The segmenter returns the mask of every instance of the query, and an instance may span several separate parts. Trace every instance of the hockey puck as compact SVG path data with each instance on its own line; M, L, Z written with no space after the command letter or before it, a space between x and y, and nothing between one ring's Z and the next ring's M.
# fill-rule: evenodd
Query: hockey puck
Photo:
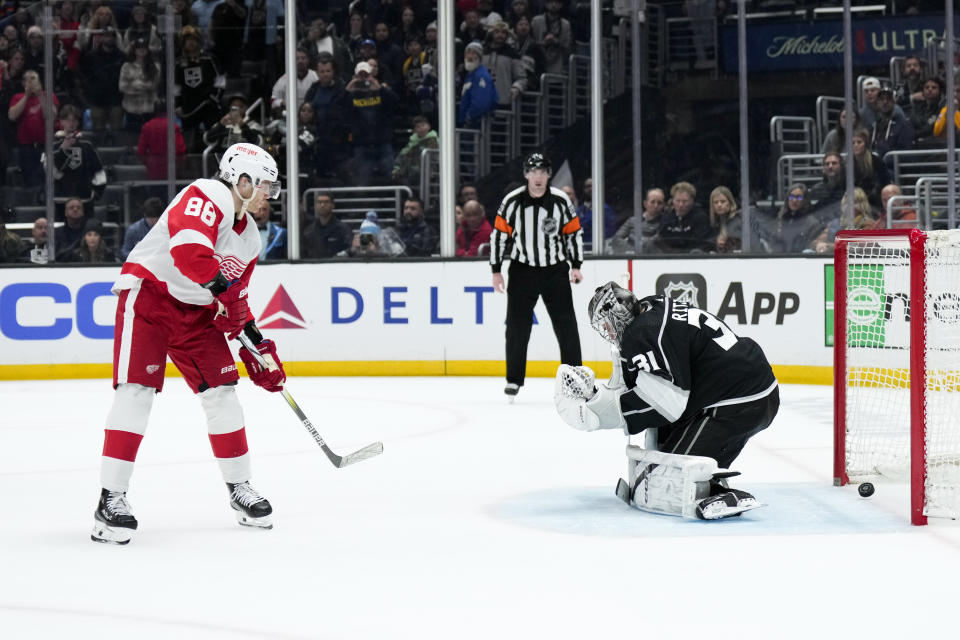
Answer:
M861 497L871 497L874 493L875 489L873 484L869 482L863 482L858 487L858 492Z

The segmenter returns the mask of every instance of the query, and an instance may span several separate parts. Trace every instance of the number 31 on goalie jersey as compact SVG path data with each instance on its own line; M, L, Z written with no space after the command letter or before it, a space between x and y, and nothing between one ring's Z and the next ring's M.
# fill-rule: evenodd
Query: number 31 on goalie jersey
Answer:
M711 340L727 352L737 343L738 337L729 326L715 316L698 308L675 304L671 317L676 320L685 321L690 325L701 330L711 330L716 334ZM682 317L684 310L686 318Z

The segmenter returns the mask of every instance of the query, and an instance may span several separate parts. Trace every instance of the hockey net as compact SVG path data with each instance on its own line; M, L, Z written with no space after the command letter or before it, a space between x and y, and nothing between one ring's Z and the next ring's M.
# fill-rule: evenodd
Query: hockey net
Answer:
M924 525L927 516L960 518L960 231L923 232L916 229L838 233L835 251L835 381L835 458L834 469L835 485L879 477L911 482L911 522Z

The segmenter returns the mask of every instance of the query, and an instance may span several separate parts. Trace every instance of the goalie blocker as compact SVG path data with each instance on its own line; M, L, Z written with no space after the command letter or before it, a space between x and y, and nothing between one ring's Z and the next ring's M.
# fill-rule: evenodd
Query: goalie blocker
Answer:
M591 326L613 345L614 373L608 383L595 385L593 373L586 367L560 366L554 394L558 412L567 424L584 431L619 428L629 435L655 428L657 451L648 451L646 475L636 469L639 458L636 446L628 449L628 483L617 492L637 506L653 512L703 516L704 500L712 500L722 518L759 505L749 494L728 488L718 480L732 475L726 471L751 437L771 424L779 408L778 384L760 347L751 339L737 336L726 324L710 313L663 296L651 296L638 301L632 293L612 282L598 288L588 307ZM635 499L640 487L647 493L664 492L653 500L673 506L652 508L649 501Z

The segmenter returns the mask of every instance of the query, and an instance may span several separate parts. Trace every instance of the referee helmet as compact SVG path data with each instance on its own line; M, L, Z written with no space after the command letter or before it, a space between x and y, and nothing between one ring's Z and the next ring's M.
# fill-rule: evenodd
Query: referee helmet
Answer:
M530 171L534 169L542 169L546 171L548 175L552 175L552 169L550 161L540 152L534 152L527 156L523 165L523 175L525 176Z

